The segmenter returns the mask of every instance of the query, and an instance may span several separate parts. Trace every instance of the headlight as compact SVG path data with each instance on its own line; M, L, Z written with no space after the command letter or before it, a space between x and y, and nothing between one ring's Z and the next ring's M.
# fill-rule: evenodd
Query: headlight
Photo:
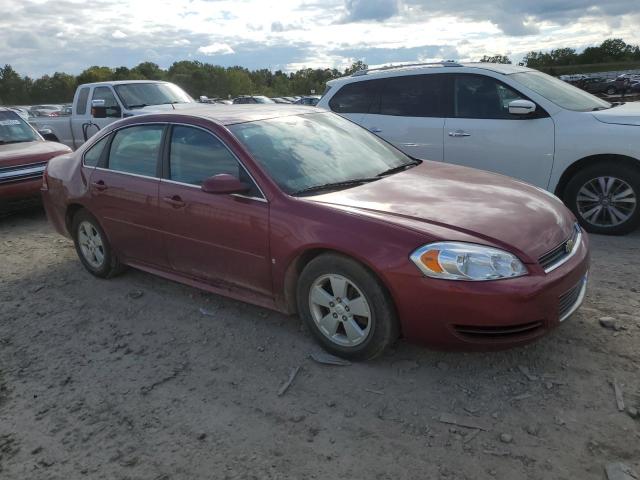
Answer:
M440 242L426 245L418 249L409 257L426 276L435 278L453 280L482 281L519 277L528 273L527 269L518 258L510 253L497 249L475 244L456 242Z

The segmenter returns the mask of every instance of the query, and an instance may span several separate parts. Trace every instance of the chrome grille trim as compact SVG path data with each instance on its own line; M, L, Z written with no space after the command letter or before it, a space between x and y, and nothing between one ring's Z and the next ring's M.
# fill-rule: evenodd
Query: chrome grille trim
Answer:
M579 248L582 240L582 231L577 222L574 226L574 231L570 238L557 247L545 254L538 259L538 263L543 267L545 273L549 273L558 268L571 259L575 255Z

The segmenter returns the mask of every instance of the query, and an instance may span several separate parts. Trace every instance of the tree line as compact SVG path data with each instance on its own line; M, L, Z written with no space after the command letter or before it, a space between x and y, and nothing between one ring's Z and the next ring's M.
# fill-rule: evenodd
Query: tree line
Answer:
M61 72L36 78L20 75L9 65L0 68L0 105L28 105L44 103L70 103L77 86L84 83L114 80L165 80L176 84L196 98L203 94L209 97L233 97L243 94L259 94L269 96L305 95L313 92L322 93L328 80L350 74L368 65L359 60L343 71L335 69L303 69L289 74L280 70L273 72L267 69L251 70L240 66L226 67L195 61L177 61L166 70L151 62L144 62L132 68L124 67L111 68L103 66L91 66L76 76ZM532 51L526 54L522 61L523 65L553 73L553 67L588 65L611 63L640 62L640 46L628 44L621 39L614 38L603 41L600 45L586 48L579 54L575 48L560 48L547 51ZM513 63L506 55L485 56L479 61L497 63Z
M174 63L166 70L151 62L144 62L132 68L122 67L112 68L101 66L91 66L76 76L60 72L34 79L28 76L21 76L9 65L0 68L0 105L29 105L47 103L71 103L77 86L86 83L117 80L164 80L177 84L195 98L205 95L211 98L218 97L226 98L246 94L258 94L272 97L277 96L302 95L323 92L327 81L349 74L368 66L361 61L356 62L342 72L336 69L303 69L289 74L279 70L274 72L267 69L251 70L239 66L223 67L197 61L180 61Z

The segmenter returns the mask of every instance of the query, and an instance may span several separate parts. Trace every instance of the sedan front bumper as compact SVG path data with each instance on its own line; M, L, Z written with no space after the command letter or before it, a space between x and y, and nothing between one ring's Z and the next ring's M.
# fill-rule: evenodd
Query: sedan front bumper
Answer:
M588 242L587 234L583 234L575 254L565 264L547 274L537 265L530 266L530 274L519 278L482 282L449 281L423 277L409 269L405 271L392 273L388 279L397 308L404 337L409 341L437 348L464 350L487 350L507 348L528 343L542 336L573 314L584 300L589 263Z

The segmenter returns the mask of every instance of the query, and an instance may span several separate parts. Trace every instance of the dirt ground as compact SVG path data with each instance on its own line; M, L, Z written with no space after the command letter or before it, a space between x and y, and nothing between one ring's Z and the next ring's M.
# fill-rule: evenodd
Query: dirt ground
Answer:
M81 267L71 242L53 233L40 210L0 219L0 479L311 479L603 479L606 464L620 461L640 473L640 420L618 410L612 380L617 381L626 407L640 407L640 231L623 238L592 236L593 259L588 296L582 309L552 334L528 347L500 353L472 354L434 352L402 342L380 360L346 366L325 366L308 357L318 349L296 317L290 317L206 293L133 270L109 281L94 278ZM277 394L295 366L302 369L282 397ZM613 329L601 326L601 317L613 317ZM466 428L439 420L456 420L479 428Z

